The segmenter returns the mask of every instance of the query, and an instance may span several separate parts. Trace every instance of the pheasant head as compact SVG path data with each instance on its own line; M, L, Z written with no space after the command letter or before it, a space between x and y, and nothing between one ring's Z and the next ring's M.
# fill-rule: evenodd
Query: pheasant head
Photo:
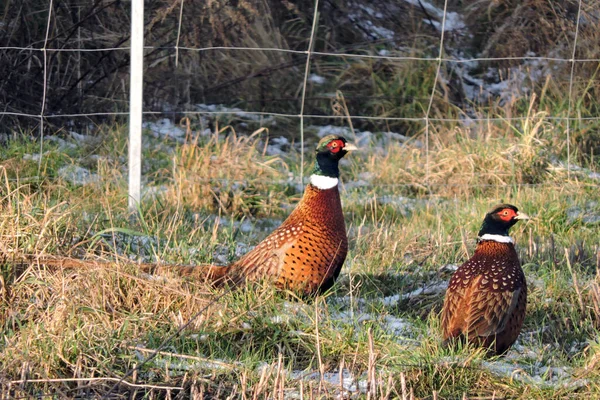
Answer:
M500 204L493 207L486 215L478 235L478 240L494 240L500 242L513 242L509 235L509 229L520 220L529 219L529 216L519 211L515 206L508 204Z
M322 138L319 142L316 149L316 161L310 179L311 184L320 189L329 189L338 185L339 174L339 162L349 151L358 150L356 146L350 143L343 137L336 135L329 135Z

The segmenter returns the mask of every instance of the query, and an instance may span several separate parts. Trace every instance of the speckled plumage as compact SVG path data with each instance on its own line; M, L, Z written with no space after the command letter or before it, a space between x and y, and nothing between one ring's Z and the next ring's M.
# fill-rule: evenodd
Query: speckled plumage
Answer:
M306 188L302 199L288 218L273 232L251 251L229 266L211 268L211 277L218 282L229 282L237 286L251 280L272 279L278 288L289 289L302 294L312 295L329 289L339 274L348 250L348 244L339 191L337 185L327 189L320 189L310 182ZM345 139L333 134L322 139L317 148L317 163L314 169L319 176L338 178L337 162L345 155L347 150L356 149L353 145L347 144ZM332 155L327 153L333 149ZM328 158L324 161L320 161L324 157ZM333 143L333 148L328 148Z
M277 287L311 294L328 289L339 274L347 253L348 245L338 188L320 190L309 184L306 189L302 200L285 222L252 250L230 266L225 276L235 284L240 284L247 280L252 281L273 277Z
M453 274L446 293L441 319L444 341L449 342L455 338L465 339L472 343L488 348L492 354L504 354L516 340L520 332L525 317L527 298L527 288L525 278L513 242L507 240L497 241L503 237L508 237L508 229L520 219L528 218L525 214L519 213L515 206L503 204L493 208L487 215L479 235L481 237L492 238L496 235L501 236L496 240L479 240L474 255Z

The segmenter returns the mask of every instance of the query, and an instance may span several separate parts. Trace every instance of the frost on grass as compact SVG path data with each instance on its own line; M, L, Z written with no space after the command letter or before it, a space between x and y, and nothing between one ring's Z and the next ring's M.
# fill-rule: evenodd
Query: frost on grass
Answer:
M176 125L170 120L166 118L162 118L154 122L146 122L143 124L143 128L148 130L155 138L171 138L179 141L183 141L186 131Z
M448 281L441 281L439 282L431 282L425 285L410 292L386 297L382 298L381 301L386 307L392 307L396 306L399 302L405 300L422 295L426 295L439 294L445 292L448 286Z
M80 186L85 185L97 183L100 179L98 175L89 171L85 168L79 166L73 165L66 165L68 166L61 167L58 171L58 175L63 179L71 184Z
M341 371L326 372L322 374L318 371L306 371L294 370L289 373L289 378L295 380L302 380L306 382L324 383L326 385L331 386L332 389L337 390L333 395L343 398L347 398L347 396L355 394L366 394L368 387L368 382L365 375L359 377L356 376L346 369L342 369ZM301 397L299 392L288 393L288 398L299 398ZM341 394L339 389L344 390Z
M439 8L432 4L424 0L403 0L406 2L416 7L425 9L430 16L436 18L437 20L424 19L423 22L428 24L432 24L435 29L441 30L444 13L443 8ZM462 16L456 12L446 11L444 26L444 31L448 32L453 31L459 31L465 29L466 25Z

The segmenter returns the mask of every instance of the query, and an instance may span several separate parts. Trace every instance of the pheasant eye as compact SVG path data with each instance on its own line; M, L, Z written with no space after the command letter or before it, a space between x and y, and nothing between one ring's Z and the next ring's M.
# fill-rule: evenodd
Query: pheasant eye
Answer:
M327 146L332 153L337 153L343 146L343 142L340 140L332 140Z
M515 215L514 211L509 209L505 209L499 212L499 214L500 218L505 221L510 221Z

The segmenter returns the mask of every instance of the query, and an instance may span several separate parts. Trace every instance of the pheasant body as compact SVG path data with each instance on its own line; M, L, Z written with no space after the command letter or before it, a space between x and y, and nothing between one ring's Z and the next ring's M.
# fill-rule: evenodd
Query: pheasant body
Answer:
M469 342L486 348L493 354L504 354L516 340L519 334L525 318L527 295L526 281L512 240L508 235L508 229L520 219L528 218L525 214L519 213L515 206L502 204L496 207L486 215L474 255L452 275L446 295L441 317L444 341L448 342L456 338L465 339Z
M338 161L350 150L355 150L356 146L349 144L342 136L330 135L322 138L317 147L317 158L311 179L305 190L302 200L283 223L252 250L232 264L219 270L211 269L212 276L219 283L227 282L237 286L250 281L272 280L278 288L291 290L304 295L312 295L329 289L339 274L347 254L348 244L338 185L339 170Z
M339 274L347 253L348 245L339 192L337 185L329 189L318 189L315 185L309 184L300 203L282 225L273 232L251 251L227 268L226 278L237 284L273 277L278 288L292 290L309 294L327 290Z

